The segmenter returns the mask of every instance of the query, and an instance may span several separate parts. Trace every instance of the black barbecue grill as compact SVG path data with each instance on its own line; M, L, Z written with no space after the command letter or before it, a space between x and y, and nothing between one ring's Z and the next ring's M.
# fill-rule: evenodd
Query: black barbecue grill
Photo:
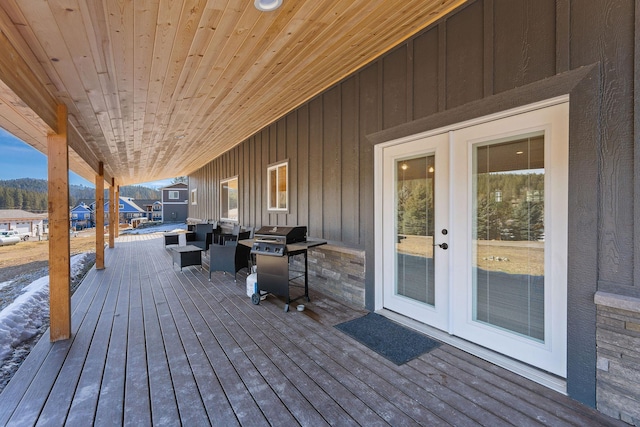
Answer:
M304 298L309 302L308 285L307 256L307 249L314 246L318 246L327 243L323 241L307 241L307 226L265 226L255 232L251 252L256 257L257 273L257 283L258 291L251 296L253 304L259 304L261 293L268 293L286 297L287 301L284 310L288 312L289 304L297 299ZM304 276L304 295L291 299L289 293L290 282ZM299 254L304 254L304 271L289 271L289 258Z

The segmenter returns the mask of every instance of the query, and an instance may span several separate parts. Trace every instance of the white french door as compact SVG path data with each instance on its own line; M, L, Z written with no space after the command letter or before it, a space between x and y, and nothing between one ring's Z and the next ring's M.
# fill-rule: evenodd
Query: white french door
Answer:
M566 315L568 160L568 101L560 99L462 124L427 135L406 138L376 149L377 185L380 195L377 201L377 233L376 307L391 310L525 363L566 378Z
M448 194L448 138L446 134L421 138L385 149L384 174L384 217L386 218L384 232L384 251L385 265L389 266L384 271L384 295L385 307L445 330L448 323L448 254L447 250Z

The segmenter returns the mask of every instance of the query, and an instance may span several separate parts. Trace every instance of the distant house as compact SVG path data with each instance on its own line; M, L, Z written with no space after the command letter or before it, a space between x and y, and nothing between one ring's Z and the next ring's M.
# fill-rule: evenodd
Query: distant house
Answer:
M149 221L162 221L162 204L159 200L153 199L135 199L128 197L120 197L119 211L120 217L120 222L125 222L130 223L133 218L144 218ZM73 220L78 219L79 222L82 218L82 214L86 214L82 207L86 208L89 212L90 219L85 227L91 227L95 226L96 220L95 216L96 208L96 204L95 200L87 199L81 199L77 207L71 211L72 226L74 225ZM105 225L108 225L109 210L108 199L105 199L104 216L105 214ZM77 218L74 218L74 213L77 213Z
M146 215L145 211L136 204L132 198L124 197L119 197L119 223L130 223L132 219L137 218L145 217ZM109 224L109 201L107 200L104 205L105 225Z
M36 236L44 232L44 223L47 218L47 214L36 214L22 210L16 209L8 209L4 210L0 210L0 231L11 230L16 230L21 233L27 233L31 236Z
M184 183L177 183L161 189L162 193L162 214L163 222L186 222L188 214L189 192L188 185Z
M78 230L90 227L94 227L93 212L90 206L86 204L81 202L80 204L72 209L70 213L71 227L76 230Z
M145 215L148 221L162 222L162 204L160 200L152 199L133 199L133 202L144 211L145 211Z

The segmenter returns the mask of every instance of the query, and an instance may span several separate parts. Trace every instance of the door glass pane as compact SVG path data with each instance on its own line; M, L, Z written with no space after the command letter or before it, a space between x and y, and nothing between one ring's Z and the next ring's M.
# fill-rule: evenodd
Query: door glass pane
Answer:
M414 300L431 305L435 305L434 286L434 257L433 253L434 219L434 195L435 155L396 161L396 262L396 270L397 274L395 291L397 295L405 296Z
M472 268L474 301L473 314L475 320L540 341L544 340L544 135L540 133L504 141L500 141L473 147L473 239Z

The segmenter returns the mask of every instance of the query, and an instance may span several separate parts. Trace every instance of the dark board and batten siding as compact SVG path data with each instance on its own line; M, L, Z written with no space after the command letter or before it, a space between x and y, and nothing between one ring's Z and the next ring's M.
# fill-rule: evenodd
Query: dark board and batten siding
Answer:
M217 199L219 180L238 174L242 200L240 222L245 225L288 224L308 225L310 235L366 250L366 305L372 309L374 300L374 203L373 144L450 124L562 94L571 95L569 197L569 352L568 391L574 398L593 406L595 402L595 307L592 296L597 289L640 298L640 272L633 269L640 259L640 222L634 216L634 206L640 211L639 185L640 149L634 151L634 139L639 140L638 95L634 98L634 66L639 52L640 0L573 2L569 0L475 0L468 3L360 71L351 76L190 175L190 188L198 188L198 206L191 206L190 217L217 218L219 210ZM288 214L271 214L266 211L266 166L284 158L290 161L290 210Z

